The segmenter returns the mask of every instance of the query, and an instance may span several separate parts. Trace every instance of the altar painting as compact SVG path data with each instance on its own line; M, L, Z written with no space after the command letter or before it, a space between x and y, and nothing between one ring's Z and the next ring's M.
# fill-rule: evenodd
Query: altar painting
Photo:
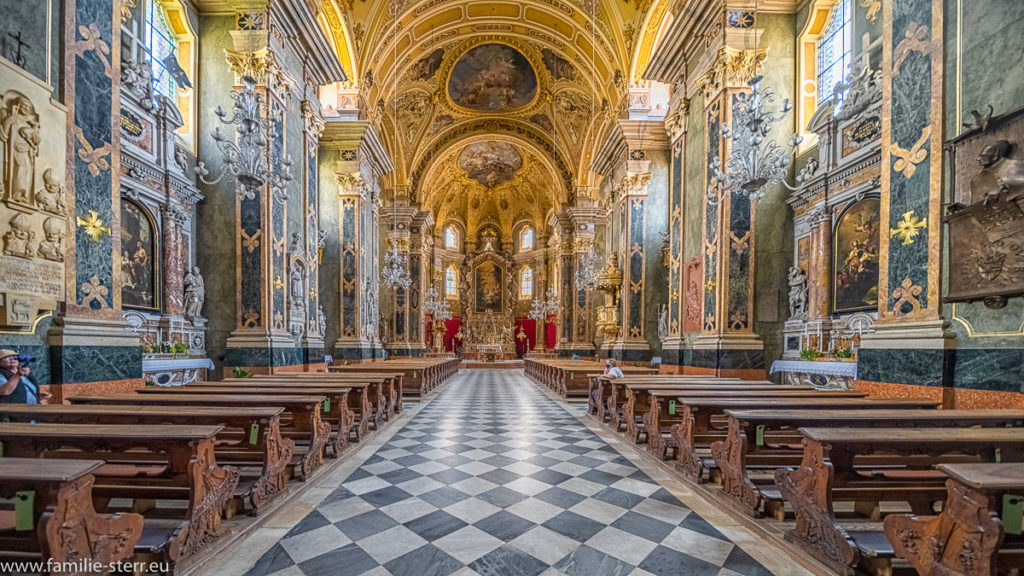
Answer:
M866 198L852 205L843 212L839 219L835 230L834 245L833 311L838 312L873 309L877 308L878 296L879 261L879 209L880 203L878 198Z
M492 261L488 260L477 266L474 270L474 288L475 312L480 313L492 312L501 314L503 307L503 291L504 281L502 268Z
M157 261L155 231L152 220L138 205L131 201L123 200L121 204L121 248L122 306L156 309L159 307L157 288Z

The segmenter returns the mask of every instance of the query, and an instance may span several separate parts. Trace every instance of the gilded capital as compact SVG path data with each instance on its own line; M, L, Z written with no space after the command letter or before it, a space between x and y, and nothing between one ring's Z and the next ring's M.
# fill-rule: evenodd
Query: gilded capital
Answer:
M756 74L758 69L766 58L767 48L761 48L754 50L743 50L724 46L719 51L714 61L698 82L698 88L704 92L705 100L710 100L718 94L722 89L746 87L749 80Z

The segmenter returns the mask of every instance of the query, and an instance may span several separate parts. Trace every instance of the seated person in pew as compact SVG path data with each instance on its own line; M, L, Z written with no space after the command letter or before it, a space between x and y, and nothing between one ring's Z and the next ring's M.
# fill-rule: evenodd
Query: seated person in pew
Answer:
M601 376L613 379L618 378L623 378L624 374L619 366L617 360L610 358L606 360L605 369ZM591 402L595 405L597 404L600 391L598 387L596 387L591 392Z
M37 404L42 400L51 398L51 394L40 390L39 385L31 378L28 363L34 361L33 357L25 355L19 355L15 350L3 349L0 353L0 382L4 382L0 387L0 403Z

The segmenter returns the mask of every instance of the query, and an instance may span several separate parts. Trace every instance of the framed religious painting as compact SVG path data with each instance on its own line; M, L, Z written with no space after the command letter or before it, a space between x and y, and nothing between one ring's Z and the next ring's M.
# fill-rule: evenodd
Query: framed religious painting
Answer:
M160 302L159 248L155 223L149 214L142 206L128 199L121 199L121 260L122 306L129 307L159 310Z
M474 268L474 289L475 313L482 313L490 312L495 313L501 313L503 309L504 285L503 270L498 264L491 260L486 260Z
M834 254L833 273L832 310L837 313L876 309L878 304L880 205L879 197L866 197L847 206L836 220L833 239Z

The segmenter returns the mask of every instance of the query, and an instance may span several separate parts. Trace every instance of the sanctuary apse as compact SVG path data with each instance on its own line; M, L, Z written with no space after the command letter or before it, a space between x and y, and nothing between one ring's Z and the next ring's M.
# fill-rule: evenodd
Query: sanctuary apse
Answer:
M819 365L778 365L779 378L898 394L910 390L954 405L1020 403L1014 368L1021 359L1020 301L1014 253L996 231L983 243L959 240L991 225L1014 237L1013 224L993 215L1016 206L1019 91L1014 74L997 81L992 47L1021 15L1018 3L882 2L868 0L576 2L225 0L47 0L39 10L3 1L2 178L0 285L4 345L35 357L34 376L58 398L229 375L311 370L325 363L450 354L479 358L483 345L500 356L611 357L628 362L660 361L662 371L764 378L776 362L828 357ZM779 115L760 137L782 154L760 164L774 176L744 176L742 128L755 75L766 113ZM244 149L240 130L254 126L256 144ZM239 121L247 98L257 103L253 120Z

